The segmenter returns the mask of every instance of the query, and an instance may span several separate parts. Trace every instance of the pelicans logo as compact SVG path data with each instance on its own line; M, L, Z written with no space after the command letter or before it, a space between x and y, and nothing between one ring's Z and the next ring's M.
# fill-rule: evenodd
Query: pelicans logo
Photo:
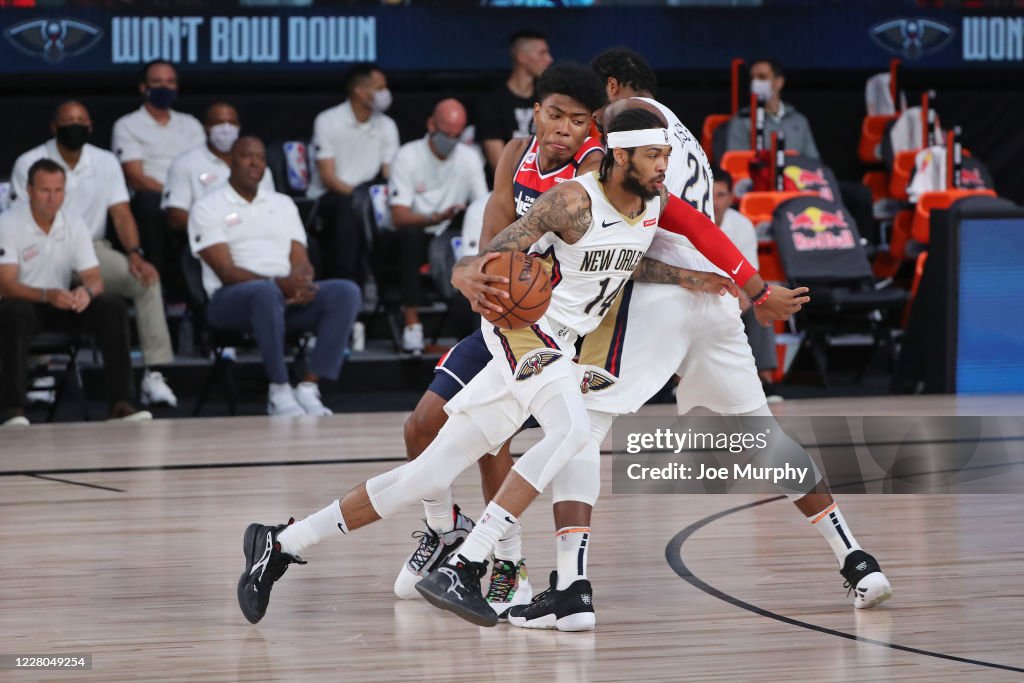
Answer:
M601 372L595 369L588 369L583 374L580 387L583 394L595 391L600 391L608 388L614 384L616 380L612 377Z
M937 52L951 42L954 36L954 30L946 24L929 19L911 18L898 18L879 23L869 28L869 35L881 48L911 60L916 60L923 56Z
M22 22L10 27L4 31L5 38L18 50L31 56L38 57L50 63L58 63L66 57L79 55L92 47L103 37L103 31L98 27L81 20L66 18L54 18L52 19L35 19Z
M535 375L539 375L543 370L545 366L549 365L559 359L562 354L558 352L545 350L538 352L524 360L516 376L516 381L523 381Z

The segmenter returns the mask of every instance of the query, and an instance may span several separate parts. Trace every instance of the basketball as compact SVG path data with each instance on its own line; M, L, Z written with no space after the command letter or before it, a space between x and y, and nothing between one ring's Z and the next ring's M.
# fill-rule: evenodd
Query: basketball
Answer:
M482 315L490 322L503 329L518 329L527 327L540 319L547 310L551 294L550 280L546 271L534 256L529 256L521 252L504 252L498 257L485 264L484 273L506 277L510 282L506 285L496 283L491 286L500 289L506 287L510 298L504 299L489 295L485 295L490 303L500 306L504 312L498 313L492 310L485 311Z

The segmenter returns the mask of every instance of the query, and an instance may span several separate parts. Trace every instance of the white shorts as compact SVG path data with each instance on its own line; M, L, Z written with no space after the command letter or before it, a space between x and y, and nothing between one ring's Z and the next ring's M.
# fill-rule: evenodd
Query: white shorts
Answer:
M580 357L581 373L591 372L590 385L596 376L602 383L604 375L612 375L614 380L608 387L583 392L587 409L616 414L634 413L666 384L674 373L682 377L677 393L679 412L684 413L699 405L719 413L734 414L752 411L765 403L765 397L740 316L739 304L734 297L691 292L674 285L629 283L623 291L617 311L609 311L609 330L599 329L585 337ZM584 373L584 388L589 384Z
M492 447L498 446L515 433L529 416L535 400L545 400L543 394L557 390L555 386L565 387L567 378L572 386L578 387L578 369L572 361L575 353L575 335L570 333L559 339L548 320L543 318L536 325L518 330L497 330L485 321L482 326L484 339L492 355L492 361L444 406L449 415L462 413L471 417L492 443Z

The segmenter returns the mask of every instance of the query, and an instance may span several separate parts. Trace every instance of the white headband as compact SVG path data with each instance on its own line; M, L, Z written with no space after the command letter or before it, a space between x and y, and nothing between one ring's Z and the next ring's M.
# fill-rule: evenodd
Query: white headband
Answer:
M607 135L607 145L609 149L620 148L633 148L654 145L670 145L668 131L664 127L638 130L612 132Z

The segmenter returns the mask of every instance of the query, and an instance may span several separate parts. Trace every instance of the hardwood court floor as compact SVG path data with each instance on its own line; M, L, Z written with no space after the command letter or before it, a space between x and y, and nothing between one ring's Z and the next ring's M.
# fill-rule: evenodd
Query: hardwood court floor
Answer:
M771 496L610 496L609 458L604 458L605 494L595 512L591 568L599 630L584 634L477 628L421 602L400 602L390 594L394 576L413 544L408 534L419 527L418 509L316 547L277 584L267 617L256 627L245 622L236 606L235 585L242 565L241 531L250 521L276 522L315 511L361 480L386 468L402 453L401 414L350 414L321 419L218 418L133 425L69 424L0 431L0 567L0 654L93 654L91 672L0 672L0 680L379 681L738 681L1019 680L1024 674L1024 592L1021 588L1024 497L1013 495L841 496L843 510L860 542L879 559L895 588L894 598L876 610L853 610L830 552L820 537L787 501ZM776 412L813 415L902 414L1024 414L1024 405L999 397L968 402L947 398L892 398L786 402ZM526 555L535 587L543 590L553 559L550 496L542 496L524 516ZM466 471L456 484L456 498L474 518L482 507L475 471ZM670 407L657 406L644 412L670 415Z

